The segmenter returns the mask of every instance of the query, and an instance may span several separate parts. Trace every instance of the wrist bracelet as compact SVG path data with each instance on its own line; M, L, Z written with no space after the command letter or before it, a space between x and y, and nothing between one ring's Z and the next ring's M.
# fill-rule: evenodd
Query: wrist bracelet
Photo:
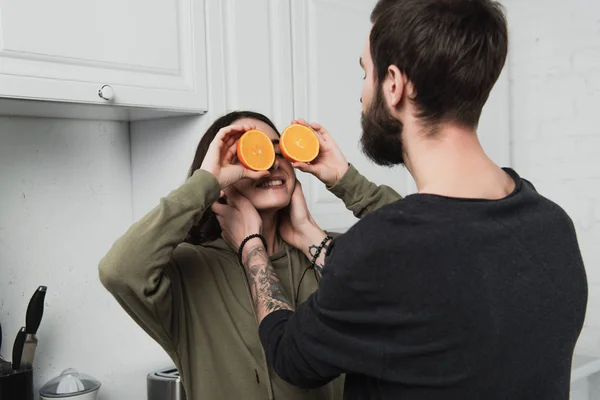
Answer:
M316 260L317 260L328 241L334 240L333 239L333 237L328 235L324 238L319 246L316 251L312 259L310 264L310 268L314 268L315 266Z
M258 234L253 234L246 237L242 242L238 252L239 262L243 267L242 255L243 249L245 245L246 245L248 241L254 238L260 238L265 248L265 252L267 249L267 244L266 240L263 235L256 233Z

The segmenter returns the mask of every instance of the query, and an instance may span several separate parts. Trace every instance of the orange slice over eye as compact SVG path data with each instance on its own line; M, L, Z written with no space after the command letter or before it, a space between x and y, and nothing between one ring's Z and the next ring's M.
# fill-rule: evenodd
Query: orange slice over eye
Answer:
M247 168L256 171L268 170L273 166L275 159L275 152L273 144L270 138L264 133L258 130L251 130L244 133L237 142L237 156L240 162Z
M289 160L295 162L302 162L307 163L312 161L318 156L320 148L320 144L315 132L311 129L305 126L298 124L294 124L287 127L282 134L279 142L282 155Z

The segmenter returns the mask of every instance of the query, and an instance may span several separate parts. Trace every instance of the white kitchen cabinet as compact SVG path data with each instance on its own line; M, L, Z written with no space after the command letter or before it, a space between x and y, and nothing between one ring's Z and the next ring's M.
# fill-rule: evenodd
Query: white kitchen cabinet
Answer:
M75 118L142 119L168 115L203 113L207 108L207 85L204 0L53 0L0 0L0 113L13 115L54 116ZM104 99L99 94L99 90L104 87Z
M364 74L358 63L371 25L369 16L377 0L293 0L292 5L292 45L294 74L294 115L322 123L334 137L351 163L370 180L379 184L387 184L403 195L415 193L416 187L408 171L402 167L387 168L374 165L361 151L359 142L361 134L360 117L362 108L360 98ZM502 165L510 165L509 152L510 137L509 126L509 94L508 75L505 69L485 108L480 122L479 133L483 146L494 161ZM341 202L327 191L325 187L315 180L300 176L304 184L310 210L319 224L326 229L343 231L355 223L356 219L346 211Z

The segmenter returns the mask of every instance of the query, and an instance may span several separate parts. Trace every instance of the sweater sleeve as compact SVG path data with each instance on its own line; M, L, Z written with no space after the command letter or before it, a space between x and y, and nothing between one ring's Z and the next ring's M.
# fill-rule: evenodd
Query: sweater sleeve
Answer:
M173 254L176 247L183 242L190 229L219 196L220 188L216 178L206 171L197 170L185 183L162 199L159 204L139 221L132 225L127 232L114 243L112 247L99 264L99 275L102 283L131 317L167 351L174 350L177 345L176 340L178 333L181 290L179 272Z
M373 267L372 254L378 248L366 242L367 247L361 249L355 245L360 233L353 229L346 234L334 240L327 257L326 264L318 290L303 303L298 306L295 312L284 310L277 311L265 316L259 327L259 334L268 361L278 375L289 383L302 388L315 388L326 384L343 373L362 374L372 376L382 376L384 352L380 335L384 334L372 301L379 285L377 278L365 276L364 271Z
M355 167L350 165L349 169L339 181L332 186L328 187L331 192L343 201L347 208L352 211L357 218L361 218L383 206L401 199L402 198L395 190L388 186L384 185L377 185L367 179L357 171Z

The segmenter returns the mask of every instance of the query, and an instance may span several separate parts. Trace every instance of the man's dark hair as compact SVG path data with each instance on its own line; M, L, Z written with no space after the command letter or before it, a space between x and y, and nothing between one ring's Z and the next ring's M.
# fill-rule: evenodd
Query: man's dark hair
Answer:
M507 25L502 7L498 2L490 0L379 0L371 15L373 26L370 37L370 44L377 82L379 87L385 78L389 65L395 65L405 74L415 89L413 100L418 109L417 117L434 128L441 122L452 122L471 127L477 126L484 105L505 64L508 48Z

